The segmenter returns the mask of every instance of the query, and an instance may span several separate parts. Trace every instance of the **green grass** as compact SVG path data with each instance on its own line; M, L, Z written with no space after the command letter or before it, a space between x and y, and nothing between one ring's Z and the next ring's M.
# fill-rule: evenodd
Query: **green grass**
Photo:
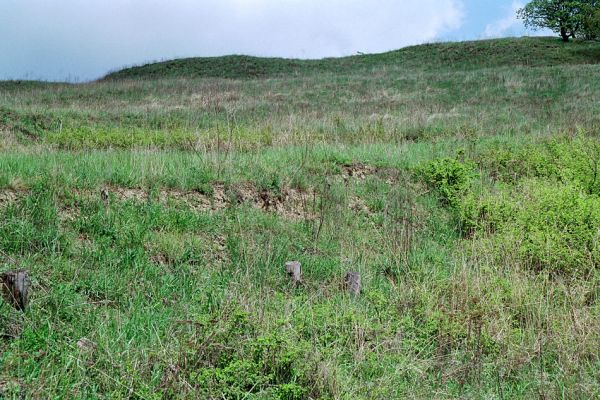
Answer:
M108 74L103 80L183 78L204 78L209 77L235 79L270 78L284 76L300 76L318 73L373 73L386 68L437 71L441 69L468 70L493 67L526 66L532 67L583 64L596 64L600 62L600 47L593 43L564 44L554 38L521 38L455 43L437 43L408 47L400 50L379 54L360 55L338 58L331 58L319 60L307 60L237 56L180 59L127 68Z
M559 40L533 38L419 46L381 55L311 62L231 59L185 61L165 74L165 63L122 72L100 82L77 85L18 82L0 82L0 272L20 268L28 271L32 280L31 302L24 314L0 299L0 398L186 398L269 399L488 398L597 398L600 394L600 241L599 114L600 66L594 64L598 43L561 44ZM348 270L362 273L363 291L357 298L345 292L343 280ZM299 288L290 284L283 265L292 259L302 262L304 282ZM260 66L255 79L246 72L253 62ZM219 69L229 75L208 76Z
M457 137L478 138L482 136L566 133L575 133L579 127L596 133L600 126L600 108L597 95L600 91L600 72L594 52L600 50L598 43L563 44L553 39L535 38L434 45L406 49L399 52L418 53L413 64L404 64L391 56L363 56L373 68L343 68L255 79L233 79L207 78L201 76L173 78L110 80L79 85L8 82L0 84L0 129L11 136L1 144L5 147L36 143L67 149L103 148L131 148L222 149L226 146L241 150L321 143L366 144L371 143L399 143L418 140L428 141ZM459 63L447 62L450 53L457 57L469 50L482 54L477 58L469 56ZM506 63L518 56L530 59L532 63Z

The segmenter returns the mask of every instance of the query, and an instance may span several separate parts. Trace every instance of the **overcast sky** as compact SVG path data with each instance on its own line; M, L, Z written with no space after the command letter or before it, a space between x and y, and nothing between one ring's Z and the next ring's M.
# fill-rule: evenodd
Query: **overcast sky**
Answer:
M0 0L0 79L35 79L81 81L94 79L123 66L179 57L237 54L307 58L315 58L387 51L409 45L435 41L460 40L529 34L515 17L515 10L524 4L524 0L236 0Z

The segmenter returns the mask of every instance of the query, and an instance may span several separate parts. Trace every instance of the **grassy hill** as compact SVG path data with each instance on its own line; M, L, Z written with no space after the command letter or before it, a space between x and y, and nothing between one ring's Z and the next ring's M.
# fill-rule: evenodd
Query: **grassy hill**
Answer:
M0 398L274 399L521 398L600 398L600 177L600 62L600 43L562 43L559 39L525 38L417 46L390 53L314 61L258 59L242 57L181 60L124 70L91 83L0 82L0 273L25 269L31 278L31 299L24 313L14 308L12 298L0 295ZM301 262L303 282L296 286L285 272L286 261ZM349 293L345 280L349 272L361 273L362 289L358 295Z
M255 59L262 67L252 69L262 78L249 78L245 65L228 58L172 61L176 67L169 69L162 63L122 71L97 82L78 85L31 82L0 82L0 127L10 134L11 142L38 142L65 148L149 147L191 149L199 144L212 149L228 142L239 148L256 148L265 145L288 145L308 142L384 143L457 136L528 133L573 132L579 127L596 130L600 123L596 97L599 87L597 60L600 44L583 42L565 44L553 38L524 38L417 46L385 54L316 61L294 61ZM289 62L304 69L288 69ZM129 76L141 79L120 79Z
M265 58L234 55L234 56L180 59L127 68L107 75L103 80L136 79L191 78L210 77L235 79L276 77L322 73L338 73L363 72L391 67L410 69L470 69L509 66L549 66L600 63L600 46L596 43L587 43L565 44L553 38L511 38L455 43L439 43L415 46L380 54L363 55L317 60L305 60L274 58Z

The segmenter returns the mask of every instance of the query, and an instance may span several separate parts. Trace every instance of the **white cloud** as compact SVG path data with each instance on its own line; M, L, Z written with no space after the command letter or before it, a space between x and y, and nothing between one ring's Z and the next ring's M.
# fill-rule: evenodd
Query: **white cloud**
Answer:
M521 30L524 28L522 22L518 19L516 14L518 10L524 6L524 3L517 1L513 1L508 15L496 21L487 25L484 32L484 37L500 37L505 36L513 31L518 29Z
M462 0L323 0L44 0L1 0L0 8L0 52L4 61L0 64L0 77L22 77L31 72L31 77L60 79L70 75L86 79L97 77L109 69L135 63L173 57L240 53L257 55L311 58L346 55L358 52L379 52L433 40L461 26L464 14Z
M484 32L483 36L487 38L495 38L508 36L521 35L524 33L544 36L553 34L552 32L546 29L534 31L528 30L525 27L523 23L517 16L517 11L525 6L525 2L514 0L513 1L506 16L487 25Z

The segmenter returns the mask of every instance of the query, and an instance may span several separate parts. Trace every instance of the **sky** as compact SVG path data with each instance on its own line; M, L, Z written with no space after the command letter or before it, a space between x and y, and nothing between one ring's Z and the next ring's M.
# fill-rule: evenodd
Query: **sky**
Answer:
M465 40L550 33L527 31L515 15L515 11L525 4L525 0L231 0L0 0L0 79L31 79L78 82L96 79L113 70L149 62L182 57L241 54L295 58L319 58L388 51L410 45L438 41Z

